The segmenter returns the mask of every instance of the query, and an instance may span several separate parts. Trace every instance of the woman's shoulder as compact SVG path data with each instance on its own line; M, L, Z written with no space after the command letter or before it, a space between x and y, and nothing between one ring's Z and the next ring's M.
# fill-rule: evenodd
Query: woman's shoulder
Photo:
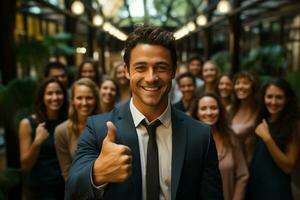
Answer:
M32 126L33 123L36 123L36 117L33 113L32 115L29 115L21 120L20 122L20 126Z
M66 134L67 132L67 126L69 122L69 120L67 120L57 125L55 129L55 134L58 135Z

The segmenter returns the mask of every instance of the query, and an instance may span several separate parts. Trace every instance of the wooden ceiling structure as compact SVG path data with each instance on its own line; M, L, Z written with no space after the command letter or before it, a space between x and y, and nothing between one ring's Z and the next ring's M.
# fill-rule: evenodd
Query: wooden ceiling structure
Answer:
M16 14L19 13L25 16L32 16L38 18L43 21L51 22L63 27L63 31L79 35L79 39L85 43L87 47L87 56L92 56L95 49L95 42L98 46L96 48L106 49L111 52L120 51L124 42L117 39L104 31L102 26L98 27L94 26L92 22L92 18L95 13L99 13L103 17L104 21L108 22L126 34L130 32L136 24L148 23L157 25L174 32L178 30L189 22L196 22L197 17L202 13L208 18L208 23L203 26L196 26L196 29L178 40L178 49L180 56L185 52L193 52L200 51L207 60L216 49L214 49L214 35L227 38L228 44L232 59L233 72L238 71L240 47L240 40L242 39L246 29L252 30L253 27L261 26L264 22L280 21L282 30L281 37L284 38L287 24L291 16L296 16L300 14L300 2L296 0L230 0L232 7L231 11L225 15L220 15L216 10L219 0L112 0L108 1L102 0L81 0L85 7L85 14L78 16L72 13L70 9L73 1L69 0L9 0L1 2L1 21L3 25L0 38L1 46L0 72L1 77L0 82L6 84L12 79L16 77L15 49L14 50L15 38L14 38ZM115 8L111 13L107 11L107 3L113 1ZM100 60L104 63L104 51L101 52ZM140 8L133 7L136 3L140 3ZM32 8L39 8L39 12L35 12ZM141 11L139 15L133 12L137 10Z

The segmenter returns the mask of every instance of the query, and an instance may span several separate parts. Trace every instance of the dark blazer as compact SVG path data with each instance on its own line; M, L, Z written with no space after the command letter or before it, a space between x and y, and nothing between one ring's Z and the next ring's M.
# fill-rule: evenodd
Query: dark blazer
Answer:
M91 172L93 163L100 153L102 142L106 135L107 131L106 122L111 120L117 128L117 143L126 145L131 149L133 158L132 165L132 174L127 181L120 183L109 183L105 190L104 199L113 200L120 200L124 199L133 200L142 200L142 182L139 149L138 138L128 103L118 108L114 109L112 112L100 115L90 117L87 123L87 127L79 139L77 152L74 157L66 187L66 199L74 200L75 199L96 199L99 193L93 186L91 182ZM171 200L186 200L207 199L212 200L219 199L223 199L222 182L218 167L218 160L215 145L211 135L209 127L189 117L176 109L171 108L172 132L172 160L171 183Z
M181 100L173 104L174 107L179 110L183 112L186 112L186 110L183 103L183 102L182 98Z

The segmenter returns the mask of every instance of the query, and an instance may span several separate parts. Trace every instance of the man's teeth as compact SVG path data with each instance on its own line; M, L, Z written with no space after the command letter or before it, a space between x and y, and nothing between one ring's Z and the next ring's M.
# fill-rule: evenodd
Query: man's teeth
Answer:
M145 90L151 91L155 91L159 89L158 87L144 87Z

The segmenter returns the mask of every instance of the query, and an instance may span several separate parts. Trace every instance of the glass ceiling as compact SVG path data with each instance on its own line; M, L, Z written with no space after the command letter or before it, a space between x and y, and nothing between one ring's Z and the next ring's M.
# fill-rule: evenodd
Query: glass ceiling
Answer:
M221 17L215 12L215 8L219 0L79 0L84 3L87 9L91 10L93 14L99 14L103 16L104 20L109 22L120 29L132 28L135 24L148 23L164 27L174 31L182 27L191 21L195 21L196 17L202 13L207 14L210 10L212 15L212 21L216 18ZM64 23L64 18L65 12L70 12L65 10L65 0L17 0L21 3L18 11L31 13L46 19L50 19ZM244 10L241 15L241 19L243 20L260 17L259 15L275 8L280 8L280 6L293 0L241 0L241 7L244 7L248 4L255 3L255 5ZM78 17L87 21L86 11L84 14ZM57 9L51 8L51 5L57 7L61 10L59 13ZM91 1L91 5L87 4ZM72 2L74 0L68 0ZM232 4L232 0L228 0L230 1Z
M172 28L178 27L185 23L187 20L195 15L195 13L199 13L205 9L207 0L141 0L93 0L97 1L104 16L107 19L117 26L124 27L133 26L133 24L142 23L150 23L155 25L164 26ZM95 5L94 9L98 9Z

